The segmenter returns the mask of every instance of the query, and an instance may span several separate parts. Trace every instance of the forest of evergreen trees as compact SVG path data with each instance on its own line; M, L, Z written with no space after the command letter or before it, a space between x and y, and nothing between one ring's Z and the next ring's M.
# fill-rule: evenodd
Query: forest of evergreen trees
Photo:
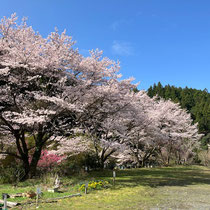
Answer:
M180 103L181 107L187 109L191 114L194 123L198 122L199 132L205 134L205 135L202 139L202 146L207 149L207 144L209 144L210 142L210 94L207 89L201 90L194 89L185 87L186 88L184 88L167 85L164 88L160 82L157 84L155 84L148 89L148 94L151 98L152 97L157 95L166 99L171 99L173 102Z

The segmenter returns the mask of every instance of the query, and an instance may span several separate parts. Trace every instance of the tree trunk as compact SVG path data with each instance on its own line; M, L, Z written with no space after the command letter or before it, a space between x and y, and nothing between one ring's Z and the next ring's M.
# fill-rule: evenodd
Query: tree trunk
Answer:
M167 165L171 164L170 163L170 159L172 154L171 155L172 151L172 143L170 143L169 149L167 157Z
M16 141L16 145L22 161L23 163L24 171L24 175L21 177L17 177L19 181L25 181L28 177L28 176L30 169L28 153L28 151L25 141L24 131L18 132L20 131L16 131L14 135L15 135ZM16 175L19 176L19 174ZM22 147L21 145L22 142Z
M168 155L167 158L167 165L171 164L170 163L170 155Z
M138 154L134 153L137 163L137 168L140 168L141 166L141 161L138 156Z
M137 163L136 167L137 165L137 168L141 168L142 164L141 161L138 160Z
M96 140L97 139L93 139L94 144L95 152L97 163L98 166L96 167L100 167L100 159L99 155L98 146Z
M142 158L141 167L144 167L145 166L145 162L144 158Z
M108 152L106 151L110 148L108 146L107 148L103 148L102 153L100 159L100 168L104 168L105 161L116 151L116 149L112 149Z
M30 167L28 158L24 158L22 159L23 163L24 171L24 175L22 177L18 177L19 181L26 181L24 180L28 179L29 175Z
M100 160L99 168L102 169L104 169L104 161L102 160Z
M40 160L41 153L42 149L42 147L37 147L34 153L31 161L29 174L29 178L33 178L36 174L38 161Z

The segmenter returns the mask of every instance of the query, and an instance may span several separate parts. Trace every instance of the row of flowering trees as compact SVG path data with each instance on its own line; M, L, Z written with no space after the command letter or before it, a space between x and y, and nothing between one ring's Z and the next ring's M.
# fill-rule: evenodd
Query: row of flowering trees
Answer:
M73 48L74 42L65 32L59 34L57 30L45 38L28 26L24 18L21 24L17 24L17 18L14 13L10 18L2 18L0 25L0 145L0 154L12 156L22 161L25 171L24 179L35 176L37 166L43 150L47 148L53 148L53 152L61 156L67 156L89 150L93 151L96 155L98 161L102 167L104 163L112 154L121 161L132 159L141 165L156 151L167 150L169 162L172 150L191 153L193 148L197 146L200 136L197 131L197 125L193 125L189 114L177 104L157 98L150 99L144 91L135 92L136 86L132 84L133 79L121 80L119 72L119 64L107 58L102 58L102 51L90 51L90 57L83 57L78 51Z

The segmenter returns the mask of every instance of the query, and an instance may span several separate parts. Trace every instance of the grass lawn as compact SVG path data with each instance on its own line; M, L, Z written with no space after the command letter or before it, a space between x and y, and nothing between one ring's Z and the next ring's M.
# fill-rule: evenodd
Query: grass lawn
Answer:
M91 191L86 195L81 191L82 196L58 200L56 203L47 203L39 205L39 209L58 209L86 209L157 209L210 209L210 201L209 197L210 191L210 169L206 167L196 166L186 166L184 167L171 167L146 169L148 168L123 170L117 171L116 184L107 189L95 190ZM76 177L62 178L64 193L52 193L46 192L45 186L46 181L41 184L38 180L30 180L19 184L16 188L10 185L0 185L0 193L7 193L9 194L22 192L26 192L30 190L36 190L36 186L39 185L43 188L43 199L67 195L80 192L78 190L79 183L83 183L87 181L96 180L105 180L112 183L112 171L102 171L98 172L91 172L86 175ZM34 205L19 207L19 209L37 209ZM18 198L14 199L8 199L14 201L25 202L27 198Z

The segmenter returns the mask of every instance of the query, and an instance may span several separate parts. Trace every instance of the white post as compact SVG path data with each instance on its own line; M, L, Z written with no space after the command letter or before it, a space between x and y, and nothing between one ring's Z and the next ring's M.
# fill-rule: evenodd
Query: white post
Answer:
M39 208L38 204L39 202L39 197L41 193L41 188L39 187L37 187L36 198L36 208Z
M88 183L86 183L85 186L85 194L87 194Z
M36 198L36 208L39 208L38 204L39 200L39 195L37 193Z
M115 187L115 183L116 171L113 170L113 184Z
M7 194L3 194L4 204L3 210L7 210Z

